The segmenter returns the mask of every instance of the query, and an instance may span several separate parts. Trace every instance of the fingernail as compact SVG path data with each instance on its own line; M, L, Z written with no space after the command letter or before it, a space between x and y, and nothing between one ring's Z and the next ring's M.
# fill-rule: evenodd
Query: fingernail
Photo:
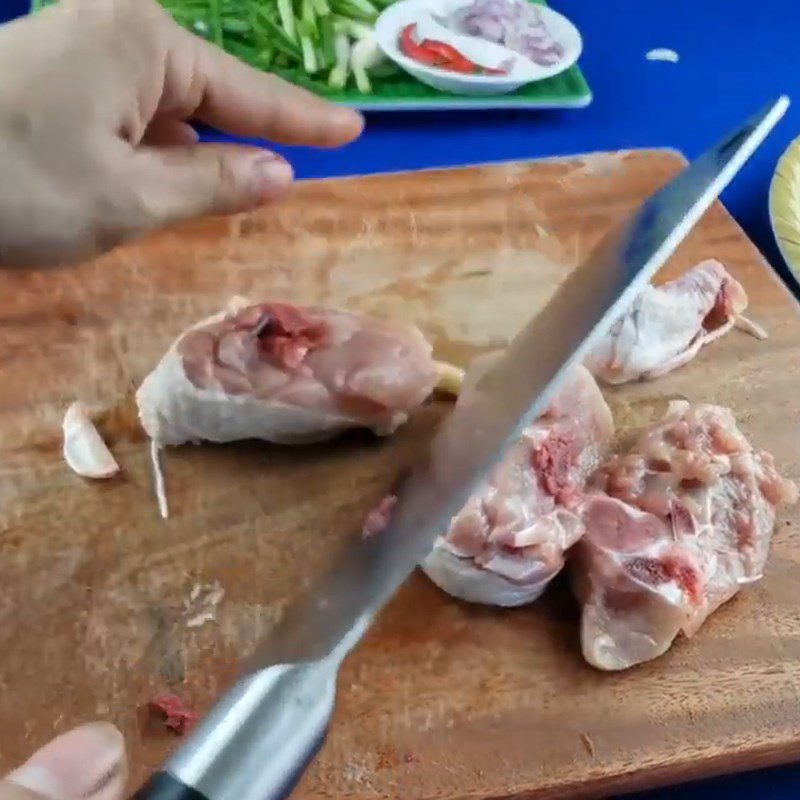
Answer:
M361 113L349 108L341 107L337 107L335 114L331 121L331 126L335 131L335 135L339 142L348 141L355 139L362 133L365 126L365 118Z
M293 180L293 171L289 163L275 153L268 153L258 157L252 165L252 177L259 200L263 202L274 200L284 195Z
M366 122L366 118L362 113L355 110L349 109L342 109L345 110L350 110L355 117L360 130L364 129Z
M8 776L9 780L29 790L55 800L78 800L82 798L98 800L117 796L125 778L126 769L124 740L120 732L110 723L91 723L75 729L54 739L38 751L24 764Z

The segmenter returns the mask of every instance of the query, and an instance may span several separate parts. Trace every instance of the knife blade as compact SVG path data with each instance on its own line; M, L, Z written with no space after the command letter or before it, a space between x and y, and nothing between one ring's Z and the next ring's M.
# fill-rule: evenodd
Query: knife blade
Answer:
M611 232L565 280L543 310L514 338L505 352L461 399L437 432L427 454L402 485L388 527L377 536L362 540L289 609L273 631L247 662L240 678L171 758L135 795L140 800L279 800L288 796L324 737L334 702L336 673L343 658L361 638L375 614L430 551L436 538L523 429L544 411L567 371L585 357L592 345L624 310L680 243L785 112L789 101L782 96L706 152L647 200L625 225Z

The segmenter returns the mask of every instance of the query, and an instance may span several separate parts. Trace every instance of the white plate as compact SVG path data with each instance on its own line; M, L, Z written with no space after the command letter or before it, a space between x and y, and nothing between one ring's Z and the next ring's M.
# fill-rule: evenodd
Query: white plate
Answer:
M385 55L414 77L438 90L464 95L496 95L509 93L528 83L549 78L566 70L578 60L582 50L582 39L576 27L564 16L545 6L537 6L545 25L552 36L564 48L564 56L555 65L541 66L507 48L476 37L459 35L441 26L434 20L433 16L447 16L456 9L469 4L472 0L403 0L386 8L375 24L376 39ZM421 64L402 54L399 45L400 31L408 25L417 23L420 36L449 42L472 61L488 67L497 67L510 58L514 60L508 75L470 75L452 72Z

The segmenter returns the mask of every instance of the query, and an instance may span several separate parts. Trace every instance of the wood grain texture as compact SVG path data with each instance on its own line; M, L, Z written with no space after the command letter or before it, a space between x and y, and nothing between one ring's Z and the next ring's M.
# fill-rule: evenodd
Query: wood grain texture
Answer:
M130 394L182 327L217 309L232 293L334 305L414 321L430 336L440 356L465 364L473 354L506 341L539 306L600 235L679 168L680 156L663 150L534 163L303 184L281 209L190 225L70 271L0 272L0 768L8 768L55 733L94 716L113 720L128 736L136 781L158 763L175 741L147 719L141 707L153 693L171 687L205 710L301 583L320 571L359 528L364 513L392 483L398 469L427 438L446 405L430 403L390 441L355 435L323 447L281 448L257 444L187 447L167 452L166 471L173 518L162 523L152 497L146 447L131 417ZM338 702L329 740L295 794L297 800L408 798L427 800L582 797L800 757L800 515L796 509L779 521L766 579L721 609L691 642L681 641L665 657L617 676L597 673L580 660L576 609L562 585L529 608L503 611L468 606L446 597L417 573L401 590L342 669ZM622 428L648 422L675 396L730 405L755 443L772 451L785 474L800 480L800 321L795 304L724 209L717 204L680 248L664 274L675 275L705 257L719 257L745 285L752 300L752 316L772 332L765 344L736 331L704 350L691 365L658 381L607 393ZM67 404L76 397L108 407L102 426L125 474L109 484L88 483L69 473L60 456L60 421ZM227 589L217 623L188 629L183 606L194 583L216 580Z

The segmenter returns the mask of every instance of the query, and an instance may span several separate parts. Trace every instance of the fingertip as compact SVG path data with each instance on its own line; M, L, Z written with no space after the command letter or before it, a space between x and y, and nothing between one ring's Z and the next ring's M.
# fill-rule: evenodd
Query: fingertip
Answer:
M148 230L184 220L207 215L220 215L248 211L279 200L288 192L294 176L291 165L277 153L254 147L230 144L202 144L183 148L141 148L137 155L137 167L132 172L137 204L146 209L143 218Z
M193 46L197 57L195 72L202 87L198 104L185 110L196 119L233 135L259 138L282 144L321 147L338 147L356 139L364 128L364 118L356 110L334 104L273 74L260 72L194 36Z
M91 798L95 800L116 800L124 785L126 773L126 759L124 738L116 727L106 722L95 722L83 725L57 737L40 749L24 764L8 776L8 780L17 785L46 797L68 800L75 798Z
M329 132L330 140L330 146L340 146L356 140L363 132L365 125L365 118L359 111L345 107L337 106L331 111Z
M287 161L277 154L270 152L266 152L255 159L250 168L255 191L253 195L257 205L273 202L282 198L288 192L294 177L293 169Z

